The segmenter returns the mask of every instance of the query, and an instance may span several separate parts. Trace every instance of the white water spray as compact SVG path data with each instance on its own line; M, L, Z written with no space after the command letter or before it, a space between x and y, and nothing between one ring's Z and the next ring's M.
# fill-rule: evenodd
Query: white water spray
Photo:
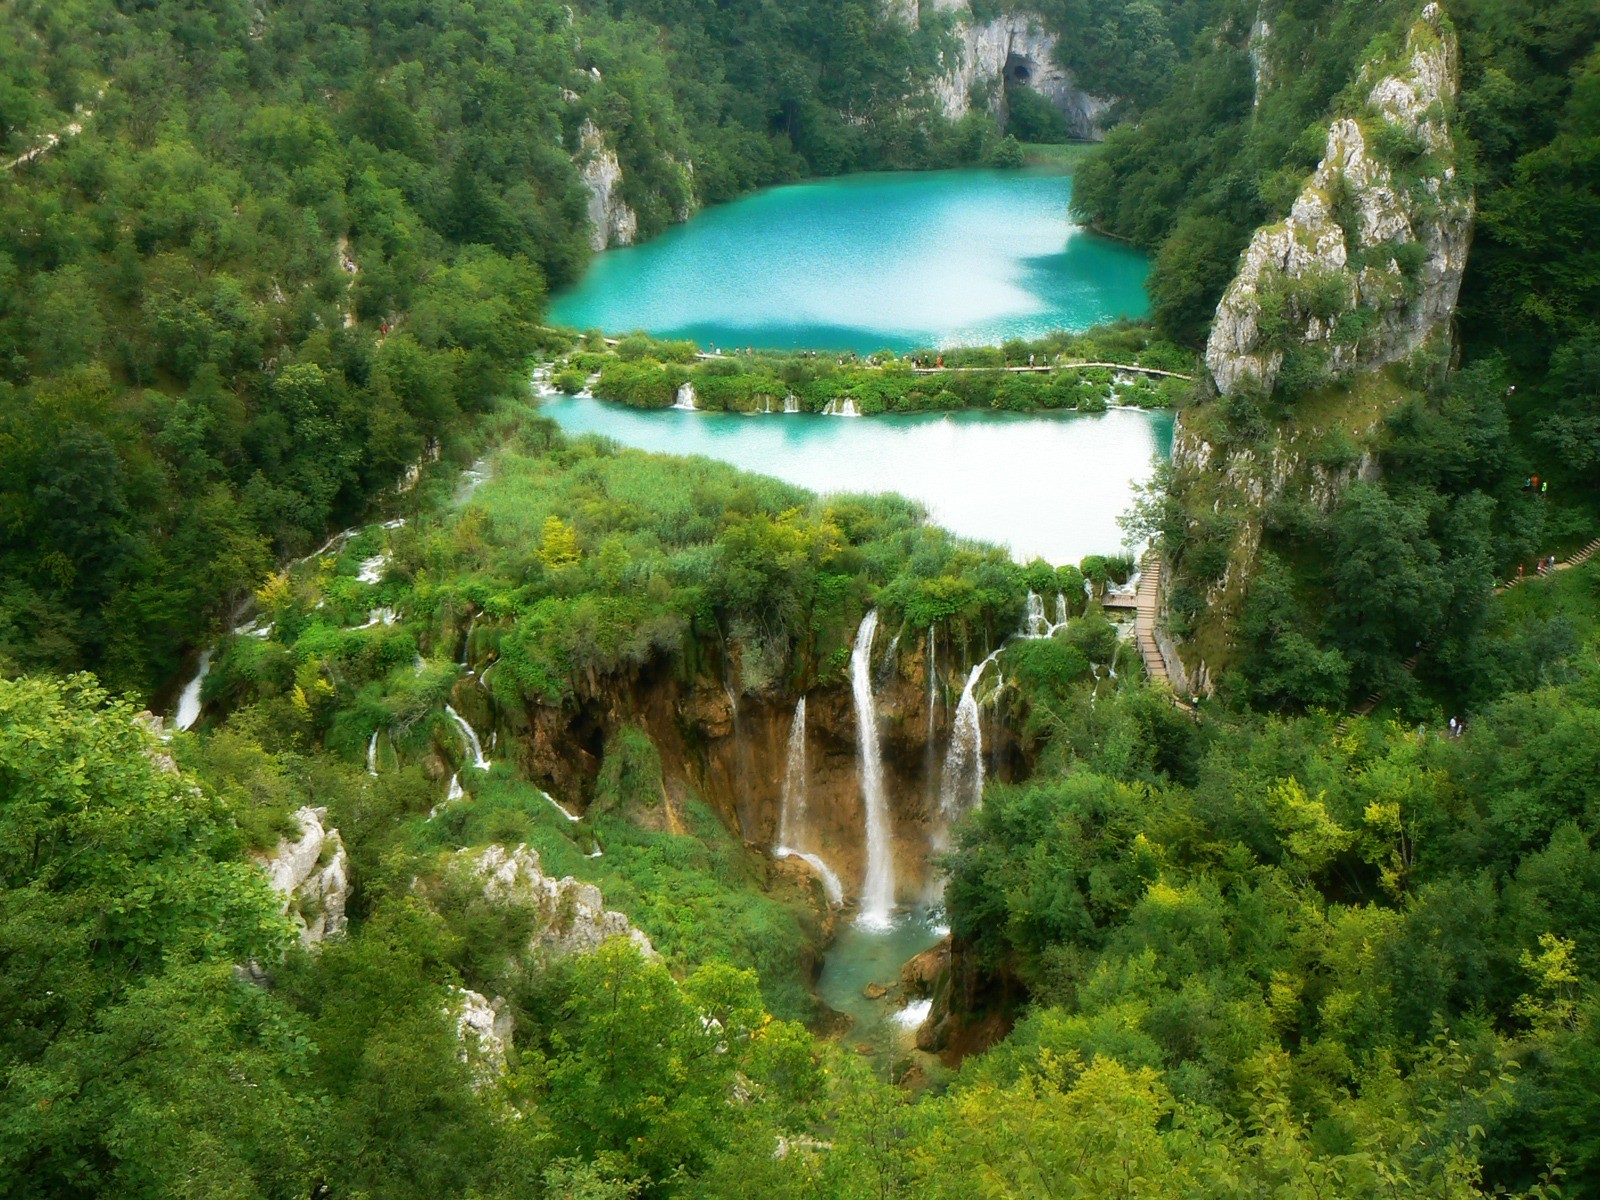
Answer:
M806 723L806 701L802 696L797 704L789 736L779 829L778 844L772 852L776 858L794 857L808 864L820 878L830 903L837 905L843 903L843 886L838 876L820 856L803 848L810 843L807 808L807 771L805 741Z
M486 771L490 769L491 764L484 754L479 738L469 723L451 705L445 704L445 713L459 729L469 750L473 766L479 770Z
M943 817L950 822L980 804L985 774L984 767L980 711L975 689L985 669L1001 651L996 650L973 667L968 676L955 713L950 744L941 779L940 804Z
M853 698L857 721L858 765L865 815L867 866L862 890L860 923L868 928L885 929L890 928L895 896L895 886L891 836L870 670L871 648L878 621L877 610L871 610L863 619L854 642L850 662Z
M686 381L677 389L673 408L684 411L696 411L696 393L692 382Z
M179 730L187 730L195 724L201 713L201 691L203 683L210 670L213 651L209 647L200 653L195 676L184 687L179 697L174 717L174 727Z

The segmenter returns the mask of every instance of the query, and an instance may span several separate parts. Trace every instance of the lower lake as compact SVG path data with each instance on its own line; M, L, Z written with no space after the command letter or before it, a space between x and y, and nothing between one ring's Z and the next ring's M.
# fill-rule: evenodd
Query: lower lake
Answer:
M1074 563L1090 553L1116 553L1125 542L1117 518L1133 504L1135 485L1148 479L1156 462L1171 453L1172 414L1119 408L1101 414L968 412L851 418L805 414L743 415L681 410L638 410L589 398L554 395L541 400L541 410L571 435L600 434L628 446L677 455L704 455L820 492L897 492L920 502L935 521L957 534L1005 545L1022 561L1038 556L1055 564Z

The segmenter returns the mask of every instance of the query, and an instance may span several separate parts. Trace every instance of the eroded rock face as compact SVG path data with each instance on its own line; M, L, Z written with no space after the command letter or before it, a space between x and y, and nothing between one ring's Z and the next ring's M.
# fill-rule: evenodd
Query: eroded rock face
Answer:
M457 988L454 1009L461 1046L459 1053L461 1060L472 1067L474 1078L479 1087L486 1086L507 1070L507 1049L511 1044L514 1031L514 1017L503 999L498 997L491 1001L480 993L464 988Z
M283 898L284 912L296 923L303 944L310 946L343 933L346 926L345 908L350 892L348 857L337 829L326 828L326 808L301 807L294 815L301 832L297 839L282 838L273 854L259 860L273 887Z
M591 245L598 252L613 246L631 245L638 237L638 217L622 196L623 171L616 153L608 144L601 130L590 120L585 120L580 130L580 176L589 193L588 214L591 227Z
M1465 267L1474 211L1473 193L1458 177L1447 117L1459 87L1456 38L1437 4L1429 4L1409 35L1403 59L1367 74L1384 73L1371 85L1363 115L1338 119L1330 125L1323 159L1284 220L1258 230L1217 310L1205 358L1218 390L1226 396L1251 385L1270 393L1278 383L1287 351L1310 352L1333 378L1394 362L1411 354L1436 333L1447 337Z
M958 20L957 33L961 43L954 62L946 62L946 73L934 82L934 93L948 118L955 121L969 112L974 87L988 84L990 112L999 120L1005 120L1005 82L1024 85L1040 92L1066 119L1072 137L1098 141L1104 134L1102 123L1113 101L1079 90L1071 74L1056 64L1057 37L1046 30L1039 15L1022 12L1008 13L986 23L971 24L969 12L962 11L967 20ZM939 8L956 8L950 4L939 4Z
M533 955L559 957L593 950L612 937L624 937L634 944L646 957L658 957L646 934L630 925L626 915L605 909L600 888L569 876L558 880L543 873L538 853L522 843L514 848L496 845L480 850L465 850L458 855L463 866L481 880L484 895L490 901L521 909L536 916L528 948Z

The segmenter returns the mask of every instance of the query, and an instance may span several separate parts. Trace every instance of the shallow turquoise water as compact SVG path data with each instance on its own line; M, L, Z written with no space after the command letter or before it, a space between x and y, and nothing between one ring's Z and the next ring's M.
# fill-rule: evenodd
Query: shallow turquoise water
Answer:
M644 245L602 253L576 287L554 298L551 317L562 324L617 333L639 329L719 347L890 349L997 343L1012 337L1032 337L1146 312L1144 254L1087 232L1069 221L1071 178L1058 172L959 171L861 175L774 188L710 209Z
M1149 479L1155 461L1171 454L1172 414L1122 408L1101 414L968 412L847 418L802 414L743 415L679 410L638 410L585 397L553 396L541 401L541 411L572 434L598 433L629 446L679 455L701 454L821 492L896 492L921 502L936 522L957 534L1008 546L1021 561L1038 556L1056 564L1074 562L1091 553L1115 553L1124 543L1117 517L1132 506L1134 485Z

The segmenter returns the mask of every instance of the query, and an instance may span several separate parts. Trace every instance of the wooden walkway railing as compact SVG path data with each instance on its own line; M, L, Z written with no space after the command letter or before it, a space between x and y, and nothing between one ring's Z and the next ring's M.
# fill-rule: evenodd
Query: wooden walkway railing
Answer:
M1164 564L1159 554L1152 550L1145 555L1142 561L1139 581L1134 603L1135 619L1135 637L1149 678L1152 682L1165 684L1168 690L1172 691L1172 679L1165 657L1156 638L1156 624L1159 611ZM1179 709L1192 716L1199 717L1195 706L1172 692L1172 700Z

